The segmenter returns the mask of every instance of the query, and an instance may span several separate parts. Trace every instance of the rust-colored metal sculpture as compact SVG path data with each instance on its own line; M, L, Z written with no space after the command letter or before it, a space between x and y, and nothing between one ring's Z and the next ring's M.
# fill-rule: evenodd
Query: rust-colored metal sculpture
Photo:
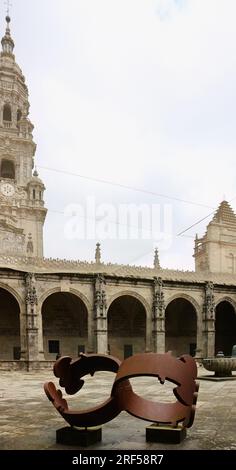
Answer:
M81 353L79 359L73 361L70 357L61 357L54 365L54 375L59 378L59 383L62 388L63 386L68 394L74 394L82 388L84 381L80 379L89 374L93 376L96 371L104 371L117 372L121 363L117 358L110 356L95 354L90 354L86 355ZM121 411L118 401L117 396L112 396L100 405L87 410L79 411L69 410L67 402L62 396L62 392L56 389L55 385L51 382L44 384L45 393L58 411L71 426L86 427L97 426L105 423L116 417ZM131 387L128 381L124 380L124 386Z
M157 354L153 353L143 354L138 354L123 361L120 367L115 380L112 391L113 396L117 395L120 408L141 419L158 423L169 424L175 426L181 421L185 427L191 427L194 418L195 406L199 386L195 381L197 374L197 368L194 359L188 355L184 355L177 359L169 352L164 354ZM167 380L178 385L173 391L177 399L176 403L160 403L147 400L134 393L131 387L122 386L123 382L130 378L140 376L156 376L162 385Z
M111 391L111 397L100 405L83 411L69 410L67 402L62 396L62 392L56 389L55 385L51 382L44 384L45 393L58 411L71 426L86 427L101 425L113 419L123 410L136 417L145 420L175 426L179 423L184 427L190 427L193 423L199 385L195 381L197 374L197 369L195 361L191 356L184 355L179 358L173 357L169 352L164 354L147 353L143 354L138 354L128 358L121 363L118 359L110 356L95 354L81 354L79 359L74 361L69 357L62 357L54 364L54 375L59 378L60 386L65 388L67 394L75 394L84 385L83 377L89 374L93 376L96 371L110 371L117 374ZM138 376L156 376L163 385L166 380L178 385L173 391L177 401L173 403L159 403L148 400L139 396L133 392L129 379Z

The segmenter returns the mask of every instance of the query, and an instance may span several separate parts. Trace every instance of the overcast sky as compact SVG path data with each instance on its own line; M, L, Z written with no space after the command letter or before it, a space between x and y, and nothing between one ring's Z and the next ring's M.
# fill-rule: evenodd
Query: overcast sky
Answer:
M195 232L202 235L210 218L186 232L187 238L176 235L212 212L225 197L236 210L236 169L235 165L236 143L236 50L236 0L13 0L11 29L15 44L16 59L26 77L31 103L30 117L35 126L34 137L37 144L36 161L40 175L47 188L45 196L48 213L45 225L45 256L93 260L96 242L101 240L103 261L152 265L154 245L159 245L161 263L164 268L193 269L194 261L192 257ZM145 205L147 211L152 208L158 221L153 222L144 217L141 221L150 239L120 239L119 227L126 227L122 212L124 204ZM72 218L62 214L72 204L79 208L81 225L85 233L84 238L73 220L73 236L80 234L80 238L68 239ZM118 184L113 185L47 170L40 167L61 170ZM168 235L152 234L151 229L160 222L161 231ZM1 0L2 20L2 35L4 31L5 5ZM95 228L90 205L94 205L97 224ZM117 185L124 185L145 191L135 191ZM134 229L136 223L130 219Z

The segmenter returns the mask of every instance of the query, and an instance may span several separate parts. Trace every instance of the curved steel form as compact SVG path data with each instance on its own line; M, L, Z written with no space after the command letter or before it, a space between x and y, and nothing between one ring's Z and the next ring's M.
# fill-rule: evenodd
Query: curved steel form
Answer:
M82 411L70 410L67 402L63 397L61 391L56 389L55 385L51 382L45 383L44 388L46 394L57 410L71 426L88 427L100 425L112 420L123 410L136 417L144 420L176 426L181 422L183 427L190 427L193 423L199 385L195 380L197 376L197 369L195 361L191 356L184 355L179 358L174 357L170 352L163 354L148 353L138 354L128 358L121 363L116 357L96 354L81 354L79 358L73 361L70 357L63 357L57 360L54 366L54 374L59 380L60 386L64 388L68 394L76 394L84 385L83 377L89 374L93 376L97 371L108 371L116 373L116 375L111 392L110 398L100 405ZM163 385L167 379L178 386L172 391L177 399L175 403L160 403L151 401L141 397L133 392L129 379L140 376L155 376Z

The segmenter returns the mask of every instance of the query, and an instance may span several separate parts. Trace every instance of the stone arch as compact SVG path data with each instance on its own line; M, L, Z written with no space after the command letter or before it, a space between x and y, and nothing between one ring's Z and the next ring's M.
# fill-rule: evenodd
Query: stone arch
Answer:
M218 300L215 309L215 354L222 350L225 356L231 356L232 352L232 348L236 343L236 313L235 302L229 297L225 296Z
M91 311L93 307L92 306L88 298L82 293L76 289L74 288L70 288L70 292L80 298L84 303L85 304L88 311L89 312Z
M12 111L11 107L9 103L5 103L3 109L3 121L11 122L12 120Z
M57 354L68 355L72 357L78 357L79 352L86 352L88 344L88 329L89 303L85 296L75 289L71 289L64 292L62 288L55 287L41 296L40 301L42 320L44 351L45 359L55 360Z
M21 350L20 318L21 310L21 306L18 300L18 296L13 289L0 283L0 360L12 361L13 360L20 360Z
M21 120L22 116L22 112L20 108L18 108L17 113L17 122Z
M146 302L142 302L142 296L132 291L122 291L113 296L112 301L110 300L109 306L107 312L108 334L108 347L109 353L122 359L127 357L130 355L141 352L145 352L146 348L147 315L147 313L145 306Z
M215 306L215 311L216 309L216 308L220 303L224 301L227 302L232 305L233 308L236 315L236 303L231 297L227 296L224 296L222 297L216 301Z
M183 354L190 354L194 356L196 351L197 345L198 310L197 312L198 304L192 297L185 294L184 295L180 293L173 296L168 301L165 311L166 350L172 350L174 355L179 356Z
M135 298L141 302L145 310L146 314L147 317L151 316L152 307L149 304L143 296L137 292L132 290L123 290L118 292L109 298L107 310L109 309L114 300L115 300L119 297L126 296L130 296Z
M1 162L1 170L0 170L2 179L3 178L15 180L15 164L13 160L5 158L3 158Z
M165 308L167 308L170 303L174 300L180 298L182 298L190 302L194 308L196 312L197 316L201 314L201 308L197 301L191 296L187 294L181 292L173 295L165 301Z
M51 295L55 293L57 293L64 292L59 285L58 287L52 288L49 290L44 292L41 296L38 301L38 305L41 312L42 309L42 306L45 300ZM90 302L86 296L75 288L70 288L68 292L73 294L83 301L88 311L91 311L92 307Z
M4 283L0 282L0 288L1 288L9 292L15 299L18 302L20 310L20 314L24 309L25 305L24 306L24 301L21 297L20 295L15 289L8 285Z

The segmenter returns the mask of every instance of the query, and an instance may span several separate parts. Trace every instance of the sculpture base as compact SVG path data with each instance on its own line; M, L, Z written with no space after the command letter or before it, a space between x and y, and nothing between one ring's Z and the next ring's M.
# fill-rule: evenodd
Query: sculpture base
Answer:
M83 428L69 427L64 427L56 431L56 442L61 444L66 445L78 446L87 447L101 441L102 439L102 427Z
M199 375L198 380L207 380L215 382L225 381L229 381L236 380L236 375L229 376L223 377L217 377L214 375L203 375L205 376L200 376Z
M164 426L162 425L153 424L147 427L146 428L146 441L149 442L158 442L163 443L178 444L182 442L186 437L187 433L186 428L178 427L173 427L166 425Z

